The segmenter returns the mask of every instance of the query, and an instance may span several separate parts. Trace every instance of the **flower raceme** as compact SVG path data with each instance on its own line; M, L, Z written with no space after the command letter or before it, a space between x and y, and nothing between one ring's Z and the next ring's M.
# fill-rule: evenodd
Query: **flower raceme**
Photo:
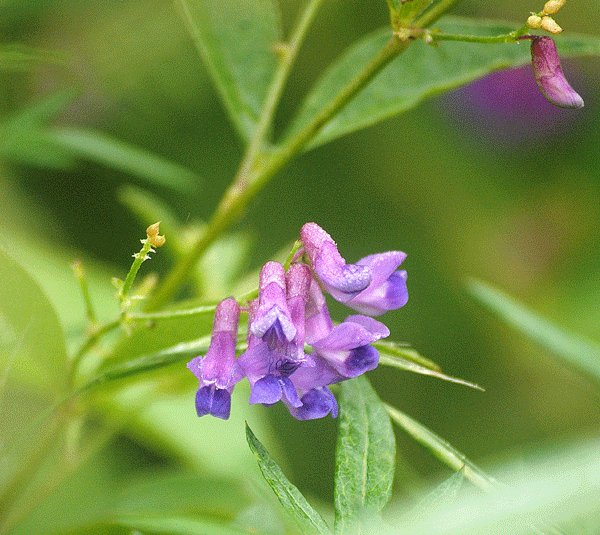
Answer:
M217 305L211 342L206 357L198 356L187 365L200 381L195 407L199 416L208 414L225 419L229 418L231 393L235 384L246 377L251 385L250 403L260 403L267 406L282 401L293 416L300 420L319 418L328 415L337 416L337 401L327 386L355 377L378 366L379 353L372 343L389 335L388 327L371 317L402 306L407 302L406 271L396 270L406 255L398 250L369 256L349 265L339 253L333 239L315 223L307 223L301 230L301 250L287 271L278 262L267 262L261 269L258 298L247 305L248 321L247 349L236 360L235 353L240 307L233 298L226 299ZM361 314L348 316L340 325L334 325L329 314L323 290ZM305 353L305 344L313 349Z

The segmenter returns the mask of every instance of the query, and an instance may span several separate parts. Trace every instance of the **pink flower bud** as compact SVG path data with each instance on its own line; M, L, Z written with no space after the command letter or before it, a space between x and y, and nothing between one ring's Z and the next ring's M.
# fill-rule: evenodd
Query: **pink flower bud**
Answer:
M536 82L541 91L548 101L557 106L565 108L580 108L584 106L583 98L570 86L563 74L555 44L551 37L543 36L534 36L531 42L531 51L533 68Z

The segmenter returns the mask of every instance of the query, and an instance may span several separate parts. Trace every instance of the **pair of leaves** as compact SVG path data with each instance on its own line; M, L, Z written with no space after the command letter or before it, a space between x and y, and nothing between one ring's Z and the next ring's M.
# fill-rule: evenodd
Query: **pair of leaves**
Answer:
M336 454L335 493L335 534L361 533L365 523L376 522L378 514L390 499L394 472L395 456L395 440L390 421L381 402L365 377L359 377L342 384L340 420ZM283 506L307 533L332 534L329 526L307 501L297 488L289 482L281 470L247 426L247 437L250 448L256 457L264 477L275 493Z
M258 123L269 84L275 75L277 67L275 46L281 38L281 25L275 0L251 1L179 0L192 35L234 124L244 140L248 141ZM528 43L489 45L460 42L444 42L434 47L419 41L412 44L407 51L393 61L334 118L322 128L308 146L313 148L411 109L427 98L468 83L497 70L517 67L531 62ZM347 84L357 76L382 49L391 37L391 28L385 28L360 40L333 63L306 97L285 135L286 140L293 138L317 116ZM446 17L439 22L439 29L448 34L494 36L506 34L518 28L519 24L454 17ZM563 56L600 55L600 38L569 34L557 38L559 53ZM396 7L410 21L430 6L431 0L412 0ZM398 0L391 0L394 6Z

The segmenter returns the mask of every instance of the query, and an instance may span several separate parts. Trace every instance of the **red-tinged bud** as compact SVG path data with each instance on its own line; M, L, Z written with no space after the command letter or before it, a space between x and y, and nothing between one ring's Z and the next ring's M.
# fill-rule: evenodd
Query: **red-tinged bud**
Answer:
M555 43L551 37L543 36L535 36L531 42L531 51L533 68L536 81L538 86L548 101L557 106L565 108L580 108L584 106L583 98L569 85L562 71Z

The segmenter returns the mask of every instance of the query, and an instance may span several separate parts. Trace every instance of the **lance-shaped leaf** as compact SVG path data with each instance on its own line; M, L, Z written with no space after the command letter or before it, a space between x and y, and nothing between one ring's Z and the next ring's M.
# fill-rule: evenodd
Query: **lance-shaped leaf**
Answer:
M368 381L363 375L342 384L340 404L340 419L336 452L335 491L334 495L335 515L335 534L360 532L360 524L365 518L372 519L374 513L380 512L390 499L395 465L395 439L390 420L383 405Z
M344 135L369 126L413 108L425 99L476 80L494 71L524 65L530 62L529 43L483 44L460 42L441 42L436 48L418 40L380 72L375 79L352 100L330 122L326 124L311 142L308 148L313 148ZM350 81L354 79L383 48L391 37L391 30L386 28L368 36L348 50L325 74L306 98L288 132L288 136L293 136L302 130ZM507 34L519 26L504 22L485 21L455 17L446 17L440 20L439 29L448 34L495 36ZM561 56L600 55L600 38L570 34L557 38L557 47Z
M468 291L479 301L513 327L525 335L534 340L562 359L566 363L600 382L600 345L584 337L571 333L531 310L521 303L497 289L481 281L471 279L468 283Z
M331 531L318 512L314 510L301 493L285 476L283 472L253 433L247 424L246 426L246 437L250 448L257 460L261 471L266 481L274 492L284 508L296 521L303 530L303 533L318 533L324 535L330 535Z
M281 21L277 5L274 0L177 0L190 32L219 92L230 117L242 138L249 139L258 121L267 90L277 64L275 45L281 38Z

